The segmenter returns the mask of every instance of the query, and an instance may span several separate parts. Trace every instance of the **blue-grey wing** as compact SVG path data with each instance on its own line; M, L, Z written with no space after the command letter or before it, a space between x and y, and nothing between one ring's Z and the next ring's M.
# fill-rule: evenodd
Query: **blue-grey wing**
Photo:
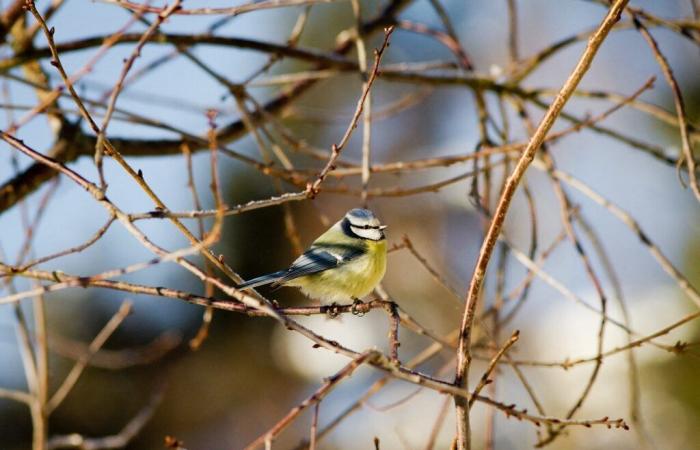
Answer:
M325 245L312 247L294 261L288 270L284 274L275 284L282 284L293 279L335 268L365 254L365 250L361 247L355 247L343 245Z

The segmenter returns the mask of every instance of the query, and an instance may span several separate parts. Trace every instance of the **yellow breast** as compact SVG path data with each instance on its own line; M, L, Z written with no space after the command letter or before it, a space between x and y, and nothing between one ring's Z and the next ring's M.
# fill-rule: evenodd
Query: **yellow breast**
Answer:
M363 297L370 293L382 279L386 271L387 249L386 239L379 241L366 241L367 249L366 254L336 268L291 280L286 284L300 287L305 294L324 303L341 302Z

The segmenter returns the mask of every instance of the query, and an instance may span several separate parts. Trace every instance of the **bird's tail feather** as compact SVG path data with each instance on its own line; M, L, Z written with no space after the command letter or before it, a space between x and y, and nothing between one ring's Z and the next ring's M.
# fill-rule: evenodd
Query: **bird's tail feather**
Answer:
M237 286L238 289L249 289L277 282L282 278L286 271L279 271L272 273L268 274L258 277L252 279L244 282Z

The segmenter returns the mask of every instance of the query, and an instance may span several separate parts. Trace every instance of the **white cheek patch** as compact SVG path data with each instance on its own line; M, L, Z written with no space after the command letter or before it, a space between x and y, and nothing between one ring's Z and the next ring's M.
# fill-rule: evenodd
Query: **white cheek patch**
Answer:
M362 238L376 241L381 240L382 236L381 230L377 229L368 228L368 229L356 227L351 225L350 227L353 233Z

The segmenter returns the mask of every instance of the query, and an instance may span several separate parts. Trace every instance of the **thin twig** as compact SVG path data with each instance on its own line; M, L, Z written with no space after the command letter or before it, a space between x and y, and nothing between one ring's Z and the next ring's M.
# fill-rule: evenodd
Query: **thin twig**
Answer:
M697 179L696 168L697 163L693 151L688 129L688 121L682 94L679 85L667 60L661 51L657 42L646 27L633 12L627 11L631 16L635 26L647 42L655 57L673 94L675 108L677 114L681 137L682 148L685 161L687 165L690 184L691 189L698 201L700 201L700 186ZM679 166L683 160L679 159Z
M501 347L493 357L484 373L478 383L473 392L473 395L469 402L469 406L470 408L483 388L490 383L489 376L490 378L492 372L496 369L498 362L504 355L519 339L519 330L516 330L506 342Z
M351 136L353 131L356 127L360 117L363 111L366 99L373 84L379 73L379 65L385 50L389 44L389 39L394 30L393 26L384 29L384 39L382 44L379 49L375 51L373 68L371 70L364 89L357 104L355 112L344 134L338 143L331 146L331 155L327 163L314 182L308 184L306 192L309 197L313 198L318 194L320 186L330 171L334 170L336 161Z

